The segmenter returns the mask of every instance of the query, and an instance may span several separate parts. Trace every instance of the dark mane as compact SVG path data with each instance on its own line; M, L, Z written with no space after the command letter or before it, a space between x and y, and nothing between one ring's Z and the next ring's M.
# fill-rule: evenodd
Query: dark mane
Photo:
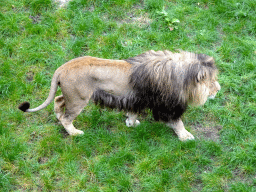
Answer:
M176 54L169 51L150 51L126 60L126 61L133 64L129 81L130 86L133 88L133 91L127 95L121 96L114 96L102 90L98 90L94 92L92 98L95 102L108 107L115 108L132 112L139 112L149 107L152 110L155 120L169 121L179 119L186 109L188 105L189 95L199 81L202 81L206 78L214 78L216 71L213 58L203 54L196 54L187 52L183 52Z

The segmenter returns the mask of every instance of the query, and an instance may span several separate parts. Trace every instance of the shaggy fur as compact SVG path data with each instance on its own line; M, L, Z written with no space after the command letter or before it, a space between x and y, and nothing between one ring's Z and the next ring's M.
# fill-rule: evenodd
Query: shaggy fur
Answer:
M121 96L115 96L102 90L95 91L92 97L93 100L101 105L112 108L116 108L137 113L146 108L151 108L155 120L161 120L166 122L179 119L185 111L189 102L193 102L193 98L197 96L193 94L193 90L200 81L205 81L208 77L207 81L214 79L217 71L212 58L206 55L183 52L185 59L181 58L169 51L157 51L159 52L150 51L133 58L127 59L126 61L132 64L131 73L129 80L129 84L134 90L127 95Z

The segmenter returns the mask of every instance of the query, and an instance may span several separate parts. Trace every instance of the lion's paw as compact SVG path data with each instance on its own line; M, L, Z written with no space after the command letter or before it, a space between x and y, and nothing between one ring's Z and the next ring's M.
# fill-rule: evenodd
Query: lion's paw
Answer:
M135 127L139 125L140 123L137 119L135 122L131 120L130 121L127 117L126 122L126 126L129 127Z
M193 135L189 132L187 130L183 130L185 131L180 132L178 136L179 140L183 141L194 140L195 139Z
M135 126L136 126L140 125L140 121L136 120L135 122Z
M69 135L74 136L82 135L85 133L83 131L76 129L75 129L71 131L70 130Z

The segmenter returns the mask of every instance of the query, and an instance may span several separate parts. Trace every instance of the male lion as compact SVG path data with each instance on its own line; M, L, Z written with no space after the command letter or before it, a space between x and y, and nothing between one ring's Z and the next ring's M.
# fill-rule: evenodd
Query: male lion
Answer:
M137 114L146 108L151 109L155 120L160 120L166 122L168 126L172 127L178 137L182 141L194 139L194 136L185 129L181 117L189 104L194 105L203 105L207 100L207 98L214 98L216 94L220 89L220 85L217 81L217 71L212 57L202 54L198 54L187 52L173 53L169 51L151 51L126 60L113 60L103 59L87 56L74 59L66 63L57 69L53 76L49 96L43 104L33 109L29 109L30 104L26 101L19 105L19 109L25 112L34 112L42 109L49 105L54 98L58 86L60 86L63 95L56 97L54 109L57 117L70 135L76 135L83 134L83 131L77 130L72 123L73 121L91 99L96 103L112 108L116 108L127 111L128 117L126 121L126 126L134 126L140 123L136 120Z

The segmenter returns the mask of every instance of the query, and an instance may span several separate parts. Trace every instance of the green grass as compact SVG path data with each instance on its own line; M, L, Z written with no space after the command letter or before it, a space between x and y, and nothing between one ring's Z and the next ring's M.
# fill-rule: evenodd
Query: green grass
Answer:
M173 1L157 0L146 0L142 1L130 0L101 1L97 0L73 0L68 6L61 9L51 0L7 0L0 2L0 170L0 191L153 191L256 191L256 78L256 4L255 0L199 0L195 1L177 0ZM53 110L53 104L38 113L25 114L17 110L18 104L25 100L30 101L33 107L42 103L47 97L53 73L60 65L73 58L85 55L115 59L127 59L151 49L158 50L174 50L181 49L213 56L219 69L219 79L222 89L215 100L207 102L205 106L197 108L189 108L183 117L184 125L198 139L194 141L182 143L170 129L162 123L154 122L151 113L147 111L139 117L141 125L135 128L125 127L125 113L107 109L101 109L90 103L75 121L75 126L86 133L81 137L70 137L56 119ZM168 26L173 19L178 19L177 28L171 31ZM164 10L167 12L164 16L158 13Z

